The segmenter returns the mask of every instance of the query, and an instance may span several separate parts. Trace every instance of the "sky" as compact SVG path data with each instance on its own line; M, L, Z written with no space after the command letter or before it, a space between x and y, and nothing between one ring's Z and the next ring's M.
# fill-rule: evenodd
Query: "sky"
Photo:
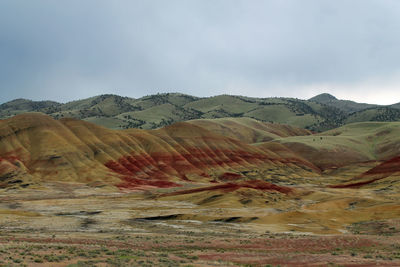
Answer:
M0 103L19 98L65 102L107 93L137 98L145 95L167 92L178 92L199 96L230 94L260 97L279 96L306 99L321 93L330 93L341 99L380 104L392 104L400 101L400 0L174 0L0 0Z

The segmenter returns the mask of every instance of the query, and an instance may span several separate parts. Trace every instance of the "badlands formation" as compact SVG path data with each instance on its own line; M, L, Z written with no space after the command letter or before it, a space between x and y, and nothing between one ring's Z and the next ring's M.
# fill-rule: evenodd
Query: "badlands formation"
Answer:
M352 262L368 265L400 265L397 243L398 239L400 210L399 182L400 170L400 122L362 122L349 124L319 133L283 124L262 122L249 118L230 118L190 120L151 130L138 129L112 130L83 120L67 118L57 120L41 113L34 112L17 115L0 121L0 218L2 251L12 251L15 261L3 256L3 263L14 264L20 259L30 265L57 262L57 266L126 265L177 265L212 266L230 264L252 264L256 266L270 264L299 266L332 264L345 265ZM37 253L31 257L20 258L28 245ZM98 256L77 253L82 250L99 251ZM70 247L79 251L68 256L63 255Z

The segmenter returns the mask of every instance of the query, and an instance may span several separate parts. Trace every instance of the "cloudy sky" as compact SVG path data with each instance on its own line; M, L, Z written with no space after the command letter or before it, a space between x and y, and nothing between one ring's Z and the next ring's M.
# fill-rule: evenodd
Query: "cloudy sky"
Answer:
M372 103L388 104L400 102L400 0L181 0L70 0L66 1L42 0L0 0L0 103L16 98L27 98L37 100L49 99L63 102L105 93L110 93L133 97L138 97L159 92L179 92L200 96L223 94L233 94L264 97L281 96L308 98L323 92L328 92L340 98Z

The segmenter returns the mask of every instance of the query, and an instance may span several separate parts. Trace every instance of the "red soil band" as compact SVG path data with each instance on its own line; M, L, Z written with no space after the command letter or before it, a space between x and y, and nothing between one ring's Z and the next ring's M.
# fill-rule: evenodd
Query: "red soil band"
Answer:
M369 170L360 176L362 177L370 175L381 174L389 174L389 175L396 172L400 172L400 156L396 157L384 162L381 164Z
M289 187L281 186L267 182L259 180L254 180L252 181L247 181L239 183L240 186L255 189L265 191L277 191L281 193L288 194L293 192L293 189Z
M170 193L163 194L160 196L172 196L177 195L188 194L206 191L219 190L224 190L225 192L229 192L234 191L240 188L240 186L236 184L230 183L226 183L224 184L220 184L213 186L199 188L184 190L179 191Z
M137 179L129 177L124 177L122 180L124 181L116 186L121 189L127 189L136 188L144 186L152 186L160 188L176 187L180 187L182 185L173 182L161 180L149 180Z
M179 172L195 171L200 172L200 169L210 169L218 166L229 165L227 166L240 165L245 165L260 164L264 162L268 159L266 155L254 153L250 153L246 151L201 149L194 148L189 150L185 150L185 154L178 154L173 152L169 153L163 152L148 154L129 155L120 158L116 161L110 161L104 164L105 166L120 174L129 175L142 171L147 168L153 168L155 167L162 170Z
M265 191L277 191L286 194L293 192L292 188L280 186L263 181L253 180L255 181L249 181L237 183L226 183L213 186L199 188L177 191L178 192L167 193L160 196L170 196L195 193L206 191L222 190L225 192L231 192L237 190L241 188L248 188Z
M18 157L14 156L10 156L6 157L0 157L0 162L4 161L2 160L7 161L13 163L17 161L21 161L20 160Z
M140 154L123 156L116 161L110 160L104 164L107 168L116 173L122 175L123 183L117 186L125 188L147 185L163 187L180 186L175 183L167 182L171 177L178 177L183 181L188 181L187 174L195 174L209 178L207 170L231 167L252 167L266 163L267 157L266 155L236 150L227 150L203 148L204 149L193 148L191 149L186 149L184 154L179 154L176 152L166 153L168 152L160 152L149 154ZM224 178L231 180L242 176L232 173L225 173Z
M365 185L370 184L378 180L383 179L381 178L378 178L374 179L355 183L347 184L331 185L328 187L333 188L358 188Z
M330 188L358 188L365 185L369 184L387 177L397 172L400 172L400 156L391 159L382 163L375 167L360 175L358 178L364 178L372 176L376 178L371 179L367 181L363 181L347 184L331 185Z
M222 174L218 177L222 180L227 181L232 181L237 180L241 178L243 178L243 176L239 174L235 173L226 172Z

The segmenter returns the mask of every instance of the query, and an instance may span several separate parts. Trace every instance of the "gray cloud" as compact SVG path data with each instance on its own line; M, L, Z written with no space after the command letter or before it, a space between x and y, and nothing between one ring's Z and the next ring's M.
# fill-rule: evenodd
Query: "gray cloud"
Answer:
M176 91L202 96L226 93L259 96L290 96L305 98L326 91L344 98L350 98L367 102L400 102L400 66L400 2L396 0L338 0L334 1L316 0L264 0L165 1L145 0L132 1L80 0L59 1L43 0L2 0L0 6L0 103L19 97L35 99L49 99L64 101L105 93L112 93L134 97L160 92ZM379 97L374 96L378 90Z

